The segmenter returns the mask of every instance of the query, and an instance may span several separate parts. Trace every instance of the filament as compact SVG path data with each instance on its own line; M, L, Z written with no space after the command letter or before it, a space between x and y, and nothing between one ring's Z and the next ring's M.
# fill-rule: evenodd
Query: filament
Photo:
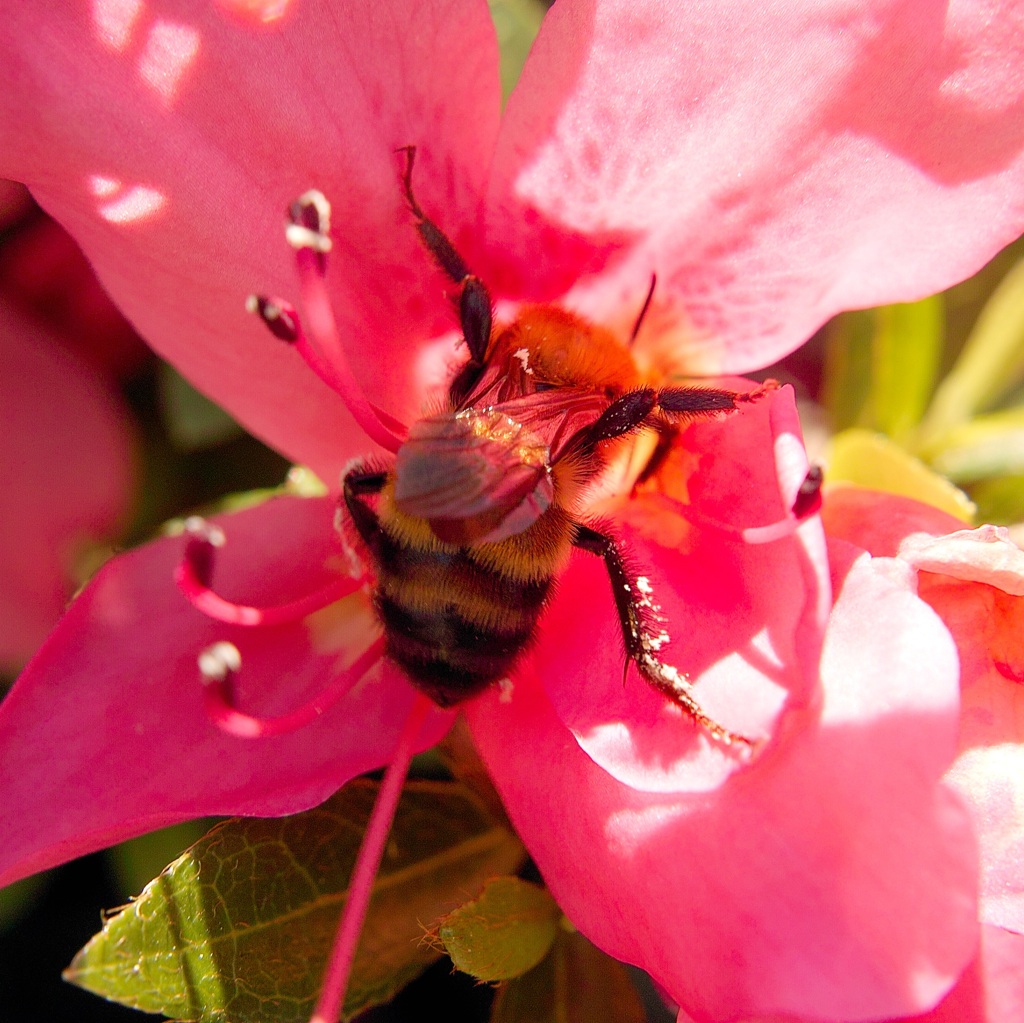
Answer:
M310 368L336 391L358 424L371 439L391 452L396 452L405 439L405 428L391 417L380 412L367 400L353 374L340 339L324 279L327 256L331 249L330 228L330 205L321 193L312 190L299 198L290 209L285 238L295 249L300 288L312 343L303 340L300 351Z
M415 743L427 715L433 704L424 694L417 693L382 781L357 857L348 888L348 895L326 968L322 987L310 1023L336 1023L339 1017L359 940L372 892L373 881L377 873L411 759L415 750Z
M312 343L303 330L297 312L292 305L281 298L252 294L246 298L246 310L260 317L274 336L292 346L311 370L345 402L353 384L328 361ZM367 401L367 406L384 427L398 437L404 437L408 431L405 425L371 402Z
M242 605L227 600L211 589L215 551L225 543L223 530L198 517L191 517L185 521L185 529L188 536L184 555L174 572L175 581L181 591L195 608L211 618L229 624L252 627L284 624L297 621L343 598L361 587L361 580L342 576L336 578L323 587L297 600L267 607Z
M313 722L350 691L352 687L383 655L384 641L380 636L356 660L347 671L339 674L310 700L289 713L274 717L262 717L243 712L235 706L234 679L242 665L241 654L232 643L221 641L207 648L199 655L198 663L204 688L204 708L208 717L221 730L238 738L259 739L288 734Z

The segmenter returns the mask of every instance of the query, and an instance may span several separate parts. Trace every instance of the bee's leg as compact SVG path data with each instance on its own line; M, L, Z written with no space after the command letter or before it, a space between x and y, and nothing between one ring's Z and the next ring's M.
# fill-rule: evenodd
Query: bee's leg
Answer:
M774 381L769 381L750 392L736 392L730 390L695 386L691 387L643 388L626 393L613 401L587 432L586 441L590 445L625 434L645 424L656 410L678 419L694 419L734 411L744 404L756 401L777 386Z
M425 246L445 274L456 284L460 286L459 307L461 329L471 356L471 364L479 369L483 363L491 333L492 317L492 305L489 293L482 281L471 273L453 244L435 223L427 217L415 198L412 187L412 175L416 151L416 146L407 146L400 150L406 154L406 165L402 179L403 190L411 211L417 220L417 229Z
M384 535L377 513L364 498L378 495L386 484L388 473L382 470L370 470L359 465L347 471L342 481L343 499L352 522L366 546L375 557L380 557Z
M578 524L573 545L602 557L609 575L627 654L645 680L684 710L714 738L725 744L751 745L750 740L730 731L709 717L700 706L693 694L689 680L675 668L661 661L657 652L670 639L662 628L657 609L652 599L649 582L643 576L632 581L625 568L620 551L612 538L591 528Z

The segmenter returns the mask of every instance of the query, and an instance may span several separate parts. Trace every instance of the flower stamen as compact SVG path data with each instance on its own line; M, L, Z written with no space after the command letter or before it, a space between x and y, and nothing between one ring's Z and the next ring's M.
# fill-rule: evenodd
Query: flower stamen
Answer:
M280 298L254 294L246 298L246 311L258 315L274 336L292 346L315 374L347 403L347 397L353 386L353 382L337 372L332 365L309 340L302 328L297 312L291 304ZM384 427L396 436L404 437L407 432L405 425L367 400L368 408Z
M184 526L187 537L185 552L174 573L176 585L195 608L211 618L228 624L255 627L293 623L338 601L361 587L362 580L341 576L319 589L299 599L281 604L264 607L237 604L222 597L211 589L216 549L224 545L225 536L220 528L197 516L185 520Z
M300 197L289 207L285 238L296 250L296 265L311 341L304 343L300 351L310 368L337 392L353 417L369 438L388 451L396 452L406 438L407 431L404 425L376 409L367 399L352 373L338 330L325 284L326 254L331 250L330 227L330 203L320 192L312 190Z
M204 708L208 718L221 730L238 738L259 739L291 733L313 722L350 691L355 683L383 657L384 639L378 637L356 660L351 667L318 692L313 698L294 710L276 717L263 717L249 714L238 709L235 702L234 680L242 665L242 656L235 645L226 641L217 642L203 650L198 657L198 665L204 689Z

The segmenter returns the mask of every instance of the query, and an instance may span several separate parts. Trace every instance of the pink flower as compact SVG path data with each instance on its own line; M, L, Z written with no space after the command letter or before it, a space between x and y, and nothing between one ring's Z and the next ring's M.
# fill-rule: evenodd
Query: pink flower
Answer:
M982 925L982 941L977 961L942 1005L923 1018L929 1022L1015 1019L1024 1009L1024 726L1024 553L1003 529L987 526L970 531L950 515L908 499L849 486L831 490L824 515L829 534L867 550L882 564L915 572L917 593L939 613L957 644L961 667L961 712L957 755L945 778L971 809L981 853L979 921Z
M0 252L0 468L4 481L0 500L0 664L8 671L25 663L58 620L76 585L76 560L85 556L89 545L110 539L123 524L131 495L132 450L126 411L113 380L82 357L83 337L117 314L105 295L101 304L80 301L87 287L77 269L57 275L51 285L61 287L66 311L74 313L76 332L46 316L50 309L39 309L17 273L53 252L51 229L69 246L73 245L56 226L40 221L7 238ZM32 260L25 260L24 242L31 239ZM94 282L80 254L80 273Z
M756 369L792 350L837 309L921 296L971 272L1022 228L1021 37L1014 4L939 9L931 2L780 5L568 2L551 10L507 113L499 115L495 44L485 5L462 0L406 5L297 4L274 29L247 30L204 7L103 1L59 19L10 3L0 30L9 59L0 71L0 172L22 179L81 242L119 304L158 350L262 437L330 480L369 444L336 393L243 309L249 292L284 296L306 317L278 213L311 185L331 198L334 226L326 285L353 373L376 405L408 424L439 394L457 359L446 283L421 245L399 184L398 147L417 146L415 194L499 302L556 301L627 337L655 272L658 286L634 352L663 373L718 374ZM791 395L783 389L723 420L690 425L655 478L607 511L669 622L665 656L687 672L712 718L765 744L754 756L721 746L623 666L614 601L600 560L577 551L508 687L490 690L461 708L517 827L568 916L607 952L645 967L698 1021L770 1014L850 1021L927 1011L946 994L976 953L976 864L970 813L942 779L956 751L958 661L948 630L902 576L843 546L828 552L816 517L769 543L748 543L788 518L807 470ZM207 813L287 814L315 804L355 774L387 761L416 695L396 667L377 657L371 608L361 590L301 620L254 629L215 622L188 605L170 582L186 541L171 537L112 561L78 599L0 709L0 793L11 814L0 862L5 881L158 825ZM336 501L279 499L223 520L216 587L229 601L276 605L339 582L344 555L331 524ZM237 704L258 715L285 715L328 684L341 698L307 728L249 743L223 733L204 715L195 654L225 638L241 651ZM448 728L453 713L432 709L415 743L428 747Z

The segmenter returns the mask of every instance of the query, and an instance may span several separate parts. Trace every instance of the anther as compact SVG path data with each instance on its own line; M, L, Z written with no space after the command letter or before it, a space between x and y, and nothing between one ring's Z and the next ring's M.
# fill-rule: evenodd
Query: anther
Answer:
M195 608L211 618L229 624L253 627L285 624L298 621L352 593L361 586L361 580L338 576L323 587L297 600L266 607L242 605L227 600L211 589L216 549L224 545L225 539L223 530L199 517L191 517L185 521L186 546L182 560L175 568L174 577L179 589Z
M198 664L203 681L205 685L221 684L227 682L233 674L241 669L241 657L240 653L235 645L226 641L220 641L203 650L198 657Z
M214 643L199 654L197 661L203 686L204 707L208 717L220 730L237 737L250 739L265 738L291 733L313 722L344 696L383 655L384 641L379 637L357 659L349 669L335 678L309 701L292 711L276 717L262 717L241 711L235 704L234 677L242 668L242 658L236 646L226 640Z
M823 482L823 469L817 465L811 465L798 489L792 508L792 513L795 518L802 521L818 511L821 506L821 490Z
M286 228L286 239L291 246L298 250L308 249L322 256L331 251L330 225L331 209L330 203L322 193L314 189L308 191L290 204L288 211L289 222Z
M407 433L405 426L369 402L352 372L337 327L326 284L324 254L330 250L330 204L320 192L311 190L291 204L286 235L288 241L296 250L296 261L302 298L306 335L294 314L291 320L297 330L294 345L311 370L340 396L347 409L368 436L387 450L395 453L404 441Z
M290 343L297 342L300 336L299 322L295 309L288 303L281 299L252 294L246 298L246 311L259 316L274 336L283 341Z

